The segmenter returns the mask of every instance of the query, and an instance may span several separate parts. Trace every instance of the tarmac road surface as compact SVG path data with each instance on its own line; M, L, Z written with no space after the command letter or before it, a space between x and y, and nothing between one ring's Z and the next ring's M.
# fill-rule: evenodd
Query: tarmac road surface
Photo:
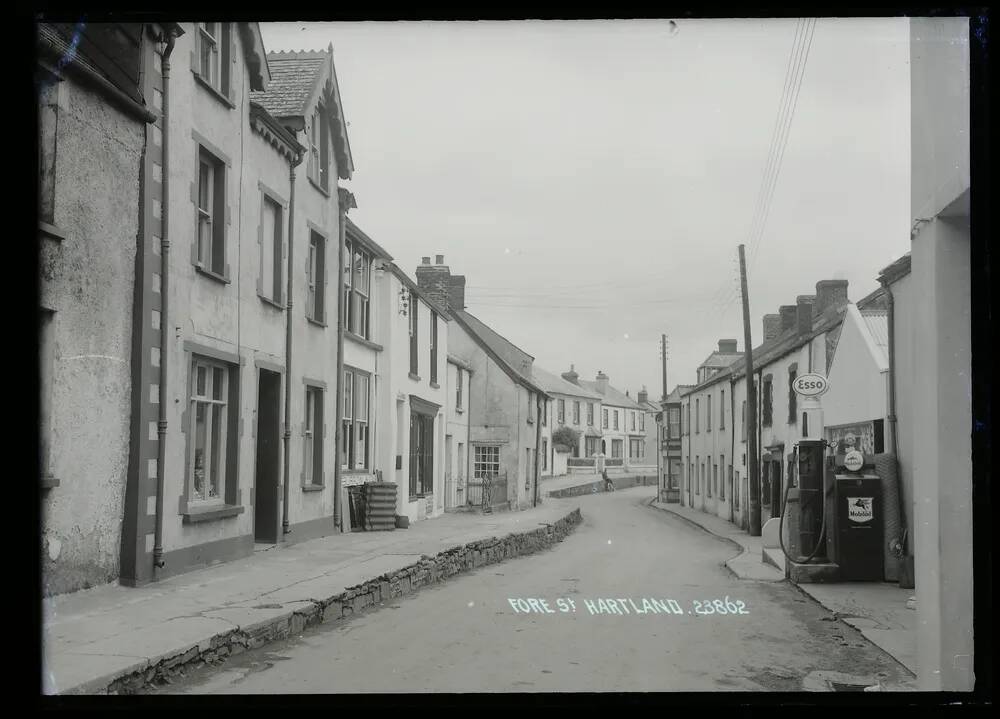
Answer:
M893 659L787 583L740 581L723 564L739 550L668 512L647 506L655 490L638 488L571 500L580 506L585 521L561 543L544 552L484 567L385 604L344 624L317 627L300 636L239 655L219 667L206 667L154 693L217 694L378 692L801 691L809 673L829 671L868 677L890 687L910 680L907 671Z

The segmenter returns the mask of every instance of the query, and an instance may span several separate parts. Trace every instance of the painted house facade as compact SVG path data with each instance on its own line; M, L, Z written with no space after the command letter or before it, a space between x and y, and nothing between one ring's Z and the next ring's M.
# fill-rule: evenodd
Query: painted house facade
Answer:
M732 495L733 417L732 408L731 365L742 357L735 340L720 340L716 351L709 355L698 369L699 383L682 392L683 410L687 417L687 436L681 463L687 469L681 503L729 520Z
M395 264L389 263L380 282L380 325L384 330L379 339L386 353L388 366L383 370L384 384L378 398L376 417L385 418L388 431L382 432L377 439L380 459L376 464L383 468L383 479L397 484L397 514L415 522L441 515L445 508L445 488L447 406L451 398L447 389L448 339L452 325L445 309L422 291L412 279Z
M252 553L255 542L294 541L335 531L333 484L336 366L336 293L329 290L345 195L336 189L336 178L348 179L353 169L331 53L310 53L309 67L289 68L277 57L273 79L257 23L188 23L167 57L154 61L144 79L161 110L162 127L155 127L144 167L143 247L136 275L134 406L129 488L125 503L122 582L137 584ZM315 135L315 153L307 140Z
M448 353L467 361L471 370L469 386L469 447L471 467L465 490L468 502L480 507L485 492L490 503L525 509L535 503L542 462L538 452L542 445L542 418L545 401L552 399L532 378L533 358L480 320L465 310L464 291L465 277L452 275L442 256L437 254L432 265L430 256L423 258L416 271L417 283L424 293L435 300L453 320L448 337Z
M659 472L658 445L658 438L659 434L657 417L662 410L656 403L650 401L646 387L644 386L636 395L636 401L644 410L644 416L638 418L638 424L646 430L641 447L641 460L630 463L633 470L646 472L655 468Z
M469 494L466 489L471 467L469 450L471 434L470 421L470 388L473 368L470 360L449 352L447 359L447 386L445 453L445 510L464 508L469 504Z
M73 24L42 23L38 24L36 82L39 116L39 409L41 534L43 594L60 594L114 581L120 575L121 515L128 483L133 367L132 346L137 240L141 235L141 182L147 138L158 118L152 93L142 78L155 53L153 33L179 29L172 25L154 26L146 33L138 22L89 25L78 34ZM61 64L76 36L75 61ZM117 65L107 62L109 52L117 54Z

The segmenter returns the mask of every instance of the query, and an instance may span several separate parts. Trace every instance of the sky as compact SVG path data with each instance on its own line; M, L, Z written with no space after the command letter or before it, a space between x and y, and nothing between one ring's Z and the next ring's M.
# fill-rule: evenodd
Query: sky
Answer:
M668 386L694 383L696 369L724 337L745 341L739 296L738 244L746 243L752 343L762 342L762 316L811 293L820 279L847 279L852 302L877 289L877 272L909 250L910 147L908 29L906 18L819 18L809 37L794 18L776 19L470 22L261 23L267 51L323 49L332 44L356 172L344 184L358 200L349 216L412 276L422 256L442 255L452 273L466 275L466 308L553 373L574 369L586 380L603 370L612 385L633 395L645 385L652 400L662 393L660 337L668 335ZM779 115L791 119L764 223L758 200ZM783 102L789 65L803 68L794 102Z

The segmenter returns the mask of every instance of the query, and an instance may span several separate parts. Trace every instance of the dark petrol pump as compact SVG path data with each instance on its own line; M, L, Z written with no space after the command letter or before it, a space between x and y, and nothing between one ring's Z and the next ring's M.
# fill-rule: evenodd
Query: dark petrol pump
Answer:
M807 440L803 439L796 446L799 508L799 518L798 525L800 561L826 561L825 520L826 489L824 456L826 443L822 440Z
M884 560L883 543L884 525L881 478L875 473L874 457L867 457L852 447L848 447L848 451L835 459L835 510L833 514L836 523L834 538L836 560L840 568L841 579L845 581L882 581L884 577Z

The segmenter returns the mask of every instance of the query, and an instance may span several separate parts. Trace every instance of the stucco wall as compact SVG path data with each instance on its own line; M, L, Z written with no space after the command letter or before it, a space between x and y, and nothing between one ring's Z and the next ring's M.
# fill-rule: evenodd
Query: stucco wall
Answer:
M883 419L887 416L888 368L887 362L873 353L864 333L868 331L859 325L864 320L852 304L846 314L835 357L828 374L829 389L821 398L825 426L832 426Z
M64 240L42 239L40 253L40 305L53 311L50 470L61 484L42 493L43 586L46 594L63 593L111 581L118 577L123 505L129 449L131 322L139 206L139 172L146 127L85 86L66 78L58 87L54 224L65 232Z
M451 487L446 487L445 497L446 507L464 506L467 500L465 481L469 475L471 464L469 448L469 393L470 375L467 370L461 368L462 388L461 404L457 403L457 390L460 368L455 364L447 363L446 403L447 435L452 436L451 453L444 459L450 467ZM464 458L460 455L459 448L460 443L464 448Z
M897 438L900 480L906 517L906 525L909 529L908 545L911 552L915 536L914 514L915 500L913 482L913 457L915 441L913 437L915 388L913 341L914 334L920 324L915 312L913 275L907 274L891 286L895 304L894 330L896 349L894 360L896 377L896 392ZM891 441L887 433L887 443Z

